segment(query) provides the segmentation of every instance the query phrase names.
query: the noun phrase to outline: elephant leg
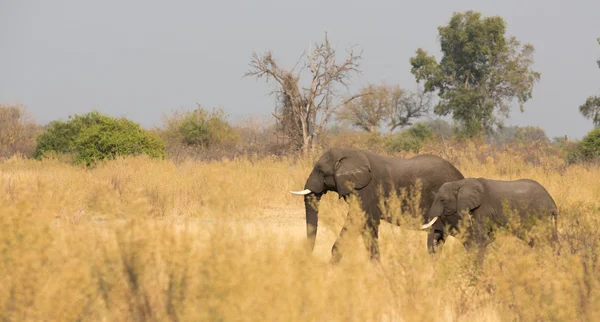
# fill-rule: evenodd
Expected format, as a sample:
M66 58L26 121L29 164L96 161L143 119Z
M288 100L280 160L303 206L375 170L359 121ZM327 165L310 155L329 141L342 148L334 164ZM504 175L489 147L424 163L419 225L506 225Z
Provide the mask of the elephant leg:
M352 230L356 230L354 226L353 221L352 214L349 212L346 218L343 226L332 248L332 252L331 263L336 265L340 261L343 255L341 249L345 246L344 244L348 238L348 235L354 235Z
M492 244L491 242L487 241L476 246L474 250L475 250L475 264L477 269L479 270L483 269L484 259L488 251L488 246Z
M558 220L558 215L556 211L553 211L552 214L551 218L552 224L552 234L550 244L555 253L560 256L562 245L561 245L558 233L558 225L557 218Z
M380 252L378 242L378 230L380 221L369 217L366 222L362 230L361 231L361 235L365 246L367 250L370 254L370 259L379 262L380 260Z

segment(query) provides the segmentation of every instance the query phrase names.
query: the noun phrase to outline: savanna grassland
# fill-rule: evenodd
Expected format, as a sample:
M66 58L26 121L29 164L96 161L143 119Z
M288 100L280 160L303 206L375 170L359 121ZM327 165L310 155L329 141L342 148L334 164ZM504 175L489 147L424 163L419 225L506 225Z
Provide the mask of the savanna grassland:
M51 159L40 161L15 157L0 162L0 285L0 321L403 321L589 321L600 317L600 229L600 167L571 165L535 149L491 151L487 145L454 147L433 145L420 152L437 154L455 163L465 176L505 179L532 178L543 184L555 199L561 212L558 222L562 248L559 256L543 243L532 249L513 237L500 235L488 252L481 270L475 270L469 255L451 237L441 253L432 258L426 252L424 231L381 223L380 240L383 267L377 267L368 260L359 236L338 266L329 266L330 249L350 207L334 193L327 194L322 201L316 249L311 256L304 251L305 231L303 199L288 192L302 187L314 160L281 157L243 158L213 162L159 160L142 157L119 158L88 170Z

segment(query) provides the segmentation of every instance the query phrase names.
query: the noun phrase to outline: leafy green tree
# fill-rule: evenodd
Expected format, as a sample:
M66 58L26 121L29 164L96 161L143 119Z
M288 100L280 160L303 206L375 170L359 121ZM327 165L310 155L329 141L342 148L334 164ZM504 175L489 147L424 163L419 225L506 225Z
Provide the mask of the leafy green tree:
M69 116L69 121L53 121L45 132L38 137L36 149L34 156L39 159L47 155L56 154L68 154L73 156L74 163L90 166L101 160L114 159L118 156L133 155L147 155L151 157L162 158L166 156L164 143L151 132L143 130L140 125L124 118L114 118L94 111L83 115Z
M596 127L600 127L600 96L592 96L587 98L586 102L584 104L580 105L579 110L582 115L587 118L592 120ZM597 61L598 66L600 67L600 57ZM600 38L597 39L598 43L600 44Z
M540 73L532 70L534 47L530 44L521 45L517 38L505 36L506 22L499 16L481 18L481 13L471 11L454 14L447 25L438 27L441 45L442 58L439 63L423 49L419 48L410 60L412 67L411 71L416 78L417 82L424 81L425 92L439 91L440 100L433 110L438 115L451 115L461 126L462 135L473 136L492 129L493 125L500 124L500 117L509 117L510 103L516 98L523 113L523 104L531 98L534 83L540 79Z
M592 120L592 121L596 127L600 127L600 96L592 96L587 98L586 102L579 107L580 113L585 117Z

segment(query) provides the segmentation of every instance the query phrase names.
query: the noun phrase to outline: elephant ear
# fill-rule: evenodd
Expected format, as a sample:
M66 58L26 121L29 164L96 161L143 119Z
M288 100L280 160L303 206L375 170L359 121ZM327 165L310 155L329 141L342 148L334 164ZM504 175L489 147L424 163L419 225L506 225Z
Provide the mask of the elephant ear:
M360 189L366 186L371 181L371 168L369 160L362 152L354 150L340 150L336 149L331 151L332 159L334 163L336 187L340 196L345 196L349 194L352 189Z
M457 195L457 212L460 216L464 210L468 213L471 210L478 207L481 203L481 199L483 195L484 190L483 186L480 182L475 179L464 179L463 184L459 187Z

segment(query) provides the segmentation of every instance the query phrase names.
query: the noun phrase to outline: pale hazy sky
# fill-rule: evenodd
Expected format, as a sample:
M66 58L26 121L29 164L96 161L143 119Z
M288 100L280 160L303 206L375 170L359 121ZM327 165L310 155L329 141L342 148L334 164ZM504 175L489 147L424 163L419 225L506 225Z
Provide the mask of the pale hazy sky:
M271 49L281 64L291 67L310 42L322 40L325 30L341 55L349 45L356 44L363 50L362 75L355 78L353 89L368 82L375 83L383 81L413 90L416 84L410 70L409 59L420 46L439 57L436 27L447 23L453 12L473 9L485 15L500 15L507 21L508 33L536 46L534 70L541 72L541 80L534 89L534 98L526 104L524 114L514 109L507 124L541 126L550 137L566 135L581 139L594 125L579 114L578 107L588 96L600 94L600 70L596 64L600 51L596 38L600 37L600 1L515 0L493 1L401 1L381 0L359 1L352 0L254 1L54 1L0 0L0 103L23 103L41 123L96 109L114 116L125 116L146 126L159 125L163 114L179 108L194 109L197 102L207 107L221 107L233 118L246 115L270 114L274 106L274 97L268 96L269 88L265 82L242 77L247 70L251 52Z

